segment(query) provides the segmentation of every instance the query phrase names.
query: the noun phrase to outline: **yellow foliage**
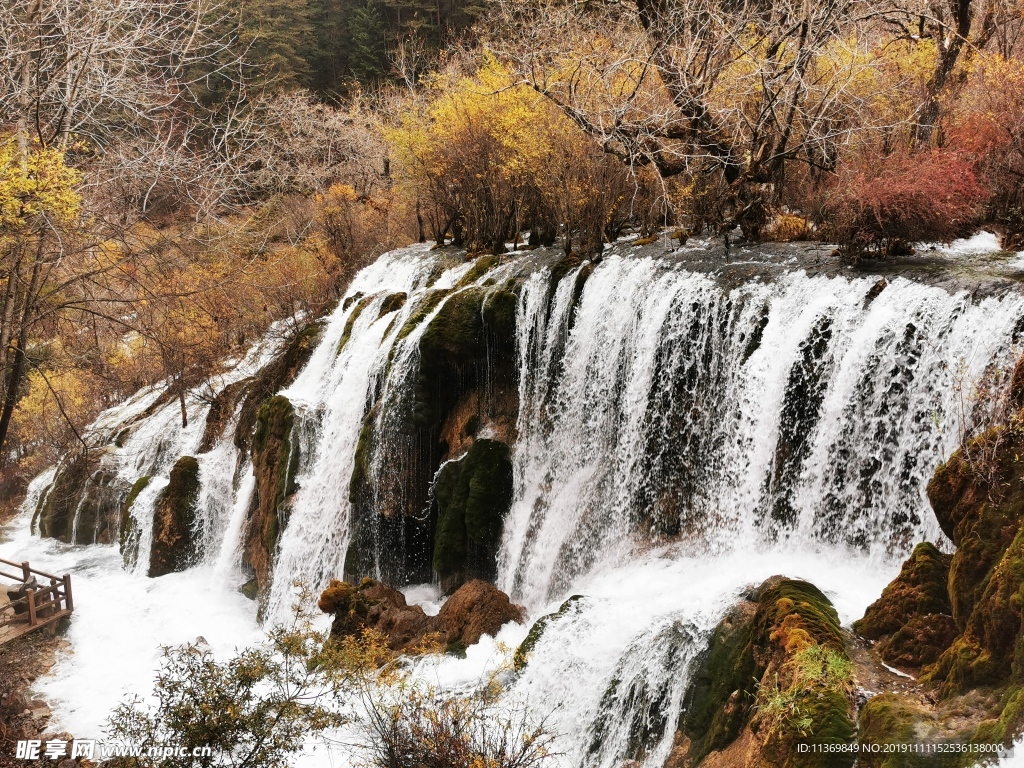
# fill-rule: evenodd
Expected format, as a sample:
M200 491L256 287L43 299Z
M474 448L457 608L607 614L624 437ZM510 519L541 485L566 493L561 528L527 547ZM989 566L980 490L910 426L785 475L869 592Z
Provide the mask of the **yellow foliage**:
M62 153L52 149L31 149L26 159L21 157L17 144L13 138L0 142L0 232L17 230L39 214L46 214L61 222L71 221L78 213L81 205L81 198L76 190L81 181L81 174L66 165Z

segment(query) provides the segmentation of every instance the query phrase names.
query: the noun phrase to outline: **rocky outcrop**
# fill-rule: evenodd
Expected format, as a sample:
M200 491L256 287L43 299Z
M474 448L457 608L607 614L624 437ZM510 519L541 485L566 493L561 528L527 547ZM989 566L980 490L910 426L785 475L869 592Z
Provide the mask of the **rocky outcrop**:
M684 701L675 748L666 765L672 768L688 766L711 766L803 768L851 766L855 760L852 752L799 751L798 744L842 745L852 743L856 736L853 699L853 669L836 613L828 599L815 587L807 582L774 577L753 591L722 620L697 662Z
M104 466L105 449L92 449L75 455L59 466L52 485L41 497L35 513L35 523L41 536L50 537L77 544L110 543L114 540L119 522L121 502L124 491L115 484L115 475Z
M462 653L465 648L478 642L484 634L495 636L503 625L513 621L522 624L526 611L520 606L512 604L507 595L486 582L475 580L464 585L449 598L436 616L427 616L419 606L410 606L401 592L371 579L365 579L358 585L333 580L321 596L318 605L321 611L334 615L330 634L335 637L359 636L365 630L372 629L385 635L392 650L399 652L417 652L440 648L452 653Z
M316 347L324 327L323 322L316 322L307 326L294 336L282 353L260 371L255 377L246 380L234 435L234 443L239 449L247 450L254 433L259 412L264 403L282 389L290 384L301 369L309 359Z
M418 358L406 391L389 390L367 413L358 443L350 486L352 529L344 570L346 578L353 581L373 572L393 583L433 580L435 565L440 565L445 586L449 590L474 577L493 578L495 541L505 509L505 463L518 411L515 347L516 296L504 286L474 287L430 292L411 311L398 336L405 337L430 318L418 341ZM441 464L465 454L465 462L443 473L442 503L432 503L431 489ZM470 495L469 484L477 472L498 483L494 491L480 486ZM482 275L495 264L479 262L472 267ZM485 434L488 442L474 453L474 443ZM387 471L374 472L374 467L387 467ZM443 513L444 528L438 525Z
M198 562L202 554L202 531L198 528L197 505L200 485L198 461L193 457L185 455L177 461L171 471L168 485L162 490L155 504L152 541L148 574L152 578L187 569Z
M252 466L256 481L247 516L244 537L244 562L253 569L260 593L269 588L272 562L279 537L287 523L288 515L287 500L297 489L295 479L299 458L299 449L292 436L295 413L290 401L283 396L275 395L264 402L257 414L255 428L251 442Z
M137 520L133 512L134 505L138 497L150 483L152 479L149 475L136 480L121 507L121 513L119 537L119 549L126 568L133 568L137 562L140 539L140 532Z
M942 553L932 544L924 542L917 546L909 559L905 562L899 575L883 592L881 597L867 609L864 617L853 624L853 629L863 637L879 642L876 648L881 658L889 664L904 667L919 667L935 662L959 634L952 616L947 584L952 556Z
M450 461L441 468L434 485L434 499L438 509L433 556L433 566L441 581L442 590L450 594L468 580L478 578L490 581L495 578L497 569L496 560L504 518L511 506L513 489L512 467L509 446L493 440L481 439L473 443L464 457L457 461Z
M951 556L942 554L930 544L919 544L896 579L854 626L862 635L879 641L872 651L891 664L922 668L916 690L889 693L869 699L860 714L861 742L877 744L921 740L985 744L1007 743L1024 729L1024 623L1022 617L1024 586L1024 468L1024 438L1018 415L963 445L934 475L927 492L940 527L957 548ZM935 764L912 756L899 763L873 757L864 762L868 768ZM960 754L940 764L962 767L973 764L971 756ZM1020 408L1020 403L1018 366L1010 393L1010 402Z
M573 595L560 605L559 610L541 617L532 625L526 637L513 654L513 665L516 672L521 672L528 665L532 651L540 640L548 626L569 614L580 601L585 600L583 595Z
M1014 665L1020 647L1024 647L1020 594L1024 594L1024 531L1020 528L1024 515L1024 465L1018 459L1024 451L1024 438L1013 425L996 428L967 444L937 470L927 490L942 529L957 546L951 562L948 583L952 616L960 634L928 673L929 680L940 681L943 695L957 694L978 686L1024 682L1024 673Z

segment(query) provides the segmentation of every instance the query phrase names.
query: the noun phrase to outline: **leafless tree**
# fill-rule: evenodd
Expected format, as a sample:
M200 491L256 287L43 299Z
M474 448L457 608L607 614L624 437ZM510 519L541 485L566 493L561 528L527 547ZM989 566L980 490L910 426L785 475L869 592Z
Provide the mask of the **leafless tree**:
M789 166L795 162L823 172L834 169L838 145L862 125L861 95L850 87L862 67L871 66L865 28L874 22L866 0L784 0L772 3L755 0L639 0L626 4L542 0L534 3L505 0L500 37L491 42L515 68L524 81L557 104L607 151L632 164L654 165L664 179L684 173L697 177L711 174L720 180L725 224L740 224L747 235L756 238Z

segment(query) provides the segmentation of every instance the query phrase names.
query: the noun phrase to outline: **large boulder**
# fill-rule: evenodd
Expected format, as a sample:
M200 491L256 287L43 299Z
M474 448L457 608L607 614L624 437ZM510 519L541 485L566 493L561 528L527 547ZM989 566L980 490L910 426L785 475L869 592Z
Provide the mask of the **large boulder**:
M451 652L461 652L468 646L477 643L484 634L496 635L502 626L512 621L522 623L526 611L520 606L514 605L504 593L487 583L477 580L464 585L449 598L436 616L427 616L420 606L410 606L402 593L368 577L358 585L334 580L321 595L318 605L321 611L334 615L330 634L336 637L357 636L369 628L386 635L389 647L398 652L414 652L434 647L442 647Z
M477 643L484 634L495 636L503 625L511 622L523 623L526 614L523 607L512 603L506 594L487 582L477 579L464 584L444 603L436 617L436 627L450 647L465 647Z
M171 471L168 485L163 489L157 499L154 512L153 532L148 573L149 577L158 577L169 573L182 571L196 564L202 556L202 533L200 529L197 506L200 486L198 461L193 457L185 455L177 461Z
M670 768L689 766L776 766L782 768L840 768L854 764L854 752L841 749L854 741L853 669L836 612L825 595L808 582L774 577L753 591L723 619L696 663L684 701L674 750L666 765ZM801 742L837 747L834 751L800 751Z

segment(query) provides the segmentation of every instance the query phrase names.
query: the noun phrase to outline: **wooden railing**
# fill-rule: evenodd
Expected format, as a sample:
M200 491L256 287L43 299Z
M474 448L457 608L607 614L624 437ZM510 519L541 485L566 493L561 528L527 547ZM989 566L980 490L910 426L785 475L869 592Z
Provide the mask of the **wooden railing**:
M41 627L54 626L62 618L70 615L74 610L70 574L61 577L31 568L28 562L16 563L0 558L0 581L11 580L13 587L22 586L23 595L11 600L8 608L0 617L0 643ZM8 572L5 567L13 568L14 572Z

